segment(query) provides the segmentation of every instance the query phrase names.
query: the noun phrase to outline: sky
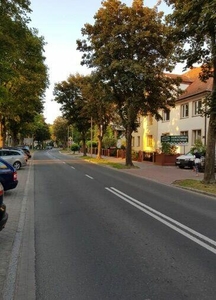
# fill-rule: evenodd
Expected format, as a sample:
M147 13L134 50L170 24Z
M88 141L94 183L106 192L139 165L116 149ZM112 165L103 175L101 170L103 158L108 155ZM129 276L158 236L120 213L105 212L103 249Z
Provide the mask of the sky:
M54 98L53 94L54 84L66 80L72 74L81 73L79 74L86 75L91 71L85 67L80 65L82 53L76 50L76 39L82 39L81 30L84 26L85 23L94 24L94 16L95 14L101 6L101 0L63 0L59 1L47 0L31 0L31 4L30 7L32 11L30 15L31 23L29 24L31 28L35 28L39 31L38 35L44 37L46 43L44 56L46 57L45 63L48 67L49 78L50 84L45 96L44 115L46 123L53 124L53 121L59 116L61 116L60 105L53 100ZM145 6L152 7L157 3L157 0L144 0ZM121 2L129 6L132 4L132 0L125 0ZM166 6L162 3L159 9L167 12Z

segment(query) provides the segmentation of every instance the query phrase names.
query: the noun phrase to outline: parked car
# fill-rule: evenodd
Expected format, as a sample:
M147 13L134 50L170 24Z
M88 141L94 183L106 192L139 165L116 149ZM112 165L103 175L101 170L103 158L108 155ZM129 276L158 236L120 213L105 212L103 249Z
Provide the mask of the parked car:
M5 191L16 188L17 184L18 184L17 173L16 169L9 163L0 157L0 182L3 186L4 190Z
M0 231L4 228L6 223L8 219L8 215L6 211L6 205L3 203L4 189L1 183L0 184Z
M13 149L0 149L0 157L4 159L4 160L8 162L17 170L18 170L22 167L23 167L27 165L26 156L24 154L17 150Z
M16 148L14 149L21 150L26 154L28 160L29 159L31 158L31 154L29 148L26 146L19 146Z
M186 167L192 169L194 165L194 155L190 152L186 153L185 155L181 155L176 158L176 163L174 164L180 168L184 168Z
M192 169L194 167L195 163L194 164L195 159L195 155L190 152L186 153L188 154L178 156L176 159L176 166L179 166L179 168L184 168L186 167ZM198 168L200 172L204 167L204 154L202 153L200 153L201 157L200 159L201 161Z

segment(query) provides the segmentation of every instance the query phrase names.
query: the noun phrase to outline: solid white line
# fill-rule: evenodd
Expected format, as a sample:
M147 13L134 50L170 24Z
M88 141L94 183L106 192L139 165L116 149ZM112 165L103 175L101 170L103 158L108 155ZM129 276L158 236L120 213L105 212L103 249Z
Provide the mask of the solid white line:
M155 219L166 225L172 229L176 231L193 241L210 251L216 254L216 249L210 246L204 242L186 232L174 225L172 225L175 224L202 239L215 246L216 246L216 242L213 240L184 225L169 217L159 212L127 195L116 189L111 187L112 188L105 188L109 191L125 201L129 203L135 207L149 215ZM171 222L174 224L169 223L169 222Z
M88 175L86 173L85 176L91 179L92 179L94 178Z
M3 300L9 300L14 299L15 286L18 267L21 245L23 234L26 216L27 199L29 186L30 176L32 165L32 160L31 162L28 171L25 189L23 194L23 198L22 198L20 215L16 233L14 239L13 246L10 258L9 267L8 266L7 276L3 291Z
M72 166L71 167L72 169L76 169Z

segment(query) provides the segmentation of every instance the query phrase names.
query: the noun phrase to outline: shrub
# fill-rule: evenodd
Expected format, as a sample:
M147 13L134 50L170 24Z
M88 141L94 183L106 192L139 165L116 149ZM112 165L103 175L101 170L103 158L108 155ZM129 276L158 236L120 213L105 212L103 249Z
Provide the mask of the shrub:
M92 146L93 148L97 148L97 142L93 141L92 142ZM86 145L89 149L91 146L91 141L87 141L86 144Z
M177 146L171 144L167 142L163 142L162 144L162 148L161 149L162 153L166 154L170 154L172 155L176 154L177 150Z
M191 147L190 151L193 155L196 149L199 153L200 153L204 155L205 155L206 151L206 148L203 144L201 140L202 139L197 139L195 142L194 146L192 147Z
M75 151L79 151L80 147L78 144L74 143L71 145L71 152L72 150L75 154Z

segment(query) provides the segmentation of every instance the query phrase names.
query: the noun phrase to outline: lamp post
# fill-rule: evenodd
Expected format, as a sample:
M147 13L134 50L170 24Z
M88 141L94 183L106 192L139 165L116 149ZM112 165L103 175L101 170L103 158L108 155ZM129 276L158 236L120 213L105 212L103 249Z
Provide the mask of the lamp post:
M92 156L92 140L93 136L92 129L92 125L93 121L92 120L92 116L91 119L91 151L90 149L91 153L91 158Z

